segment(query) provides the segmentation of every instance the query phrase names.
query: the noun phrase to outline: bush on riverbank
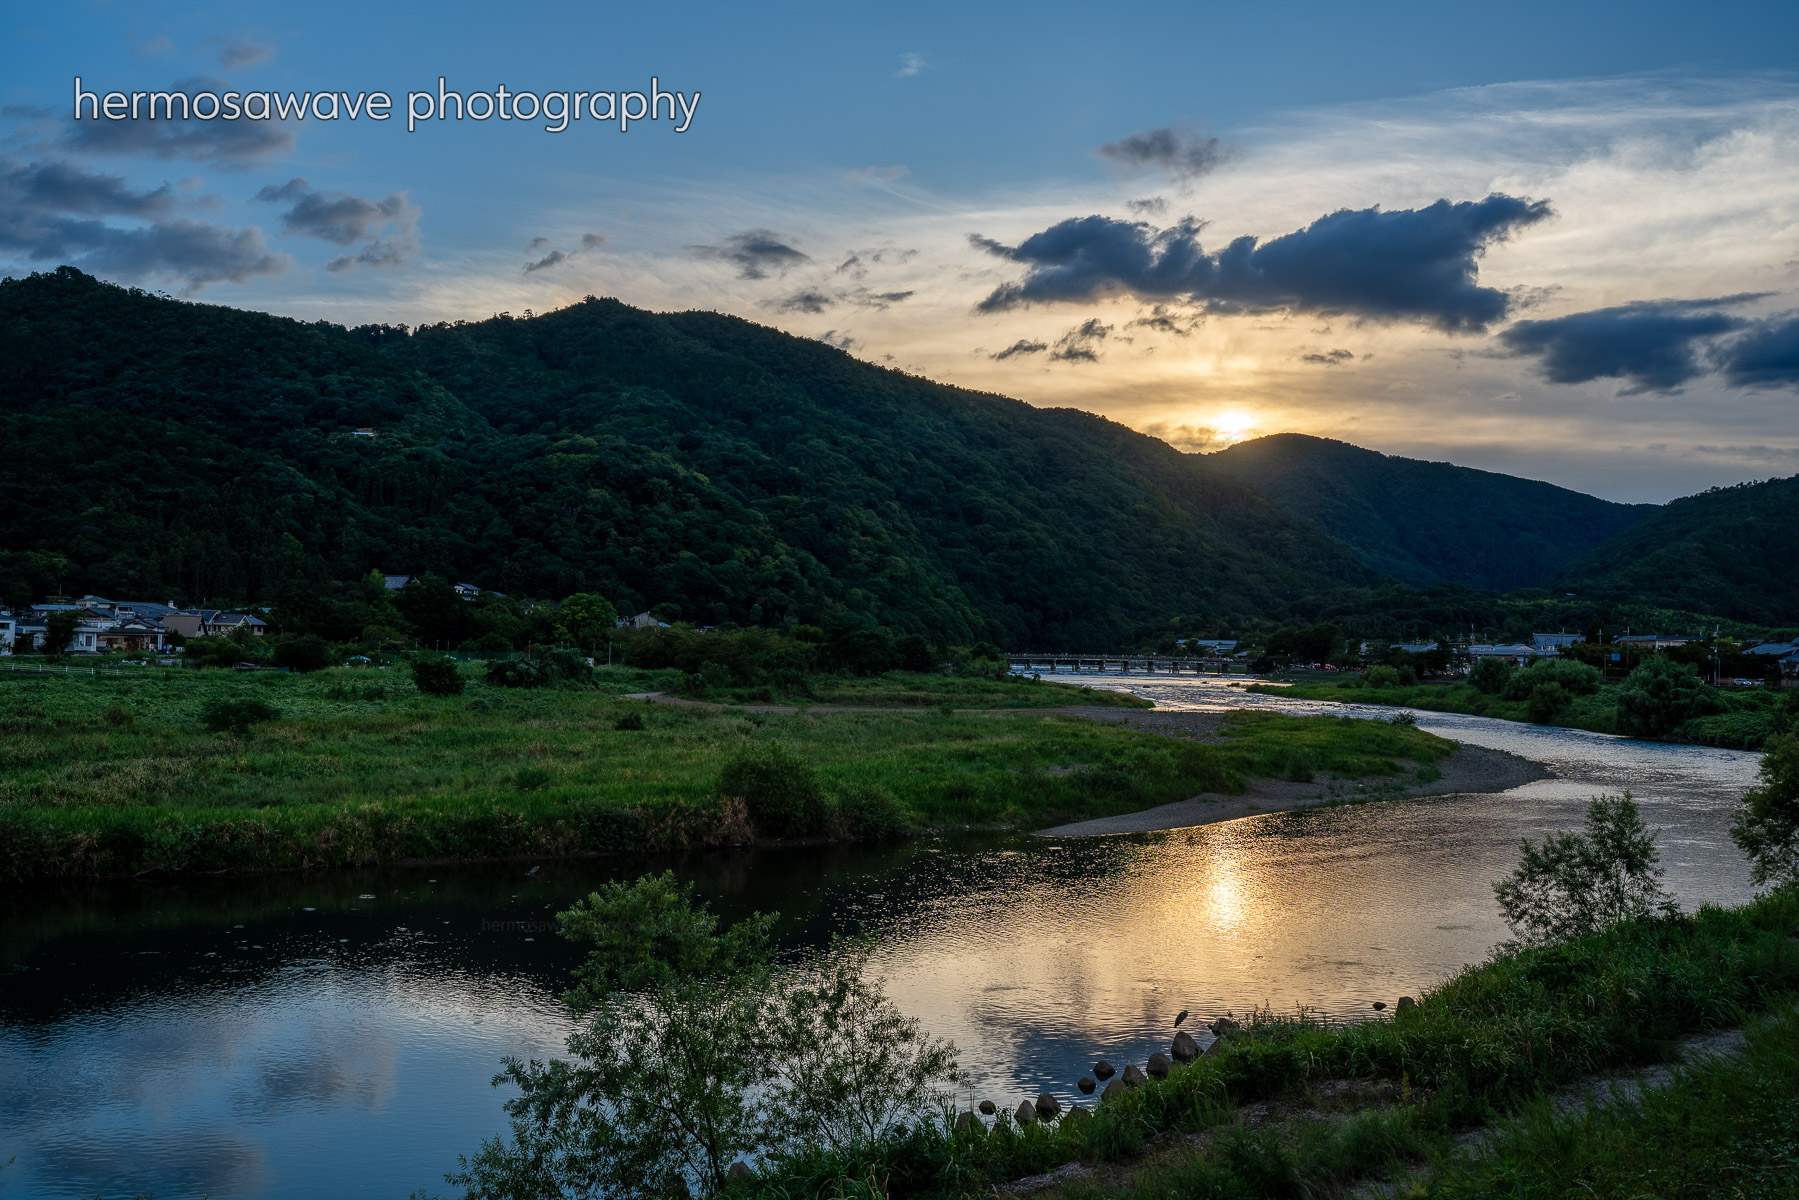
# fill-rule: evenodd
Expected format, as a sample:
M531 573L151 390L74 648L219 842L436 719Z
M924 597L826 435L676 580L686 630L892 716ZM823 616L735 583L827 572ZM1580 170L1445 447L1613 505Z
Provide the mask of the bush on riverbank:
M796 828L834 836L891 837L911 827L1041 825L1133 811L1207 791L1240 791L1250 779L1279 777L1302 751L1318 769L1347 777L1399 774L1402 762L1432 762L1454 750L1443 738L1373 723L1244 713L1220 740L1203 744L1050 713L893 710L779 716L625 701L623 693L658 689L666 674L600 669L585 688L493 688L464 673L465 696L427 695L402 671L332 669L298 676L145 669L119 676L0 676L0 880L133 875L140 872L352 866L400 860L563 855L738 843L746 836L741 811L720 801L719 777L737 752L781 740L808 763L836 808ZM279 714L244 726L251 737L209 731L200 721L207 707ZM1011 695L1011 685L968 678L960 696ZM918 680L900 675L889 686L908 693ZM1042 685L1050 699L1082 692Z

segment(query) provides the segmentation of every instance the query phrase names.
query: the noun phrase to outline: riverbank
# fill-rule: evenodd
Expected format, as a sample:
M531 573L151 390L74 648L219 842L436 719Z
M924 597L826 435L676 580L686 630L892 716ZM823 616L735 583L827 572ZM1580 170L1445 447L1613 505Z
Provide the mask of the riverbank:
M1799 894L1788 890L1736 908L1628 923L1575 940L1538 948L1502 951L1411 1001L1384 1003L1385 1013L1347 1026L1267 1013L1194 1015L1223 1034L1193 1062L1136 1065L1145 1077L1082 1113L1020 1123L1008 1117L1017 1098L998 1098L999 1118L916 1131L849 1156L813 1155L772 1163L743 1192L761 1197L823 1197L845 1179L883 1178L890 1196L945 1197L983 1192L1145 1200L1166 1196L1598 1194L1710 1195L1726 1189L1734 1171L1765 1180L1790 1179L1791 1130L1799 1125L1790 1097L1799 1077L1799 1023L1791 1008L1799 988ZM1736 1040L1710 1036L1734 1028L1747 1032L1741 1059L1715 1055L1677 1071L1685 1048ZM1632 1080L1657 1094L1639 1106L1591 1101Z
M1593 694L1571 696L1549 721L1531 721L1528 701L1484 693L1465 681L1421 683L1387 687L1369 687L1360 677L1346 676L1330 683L1301 681L1250 685L1245 691L1308 700L1402 708L1477 716L1524 723L1535 723L1608 734L1621 734L1617 715L1616 684L1605 685ZM1718 702L1732 708L1679 722L1666 736L1649 740L1759 751L1773 734L1787 728L1799 707L1799 694L1753 689L1716 694L1729 698Z
M115 677L16 675L0 680L0 880L343 867L398 862L587 855L750 843L762 838L742 797L720 797L720 774L734 757L775 741L788 746L821 797L806 828L780 830L787 837L883 837L936 828L1016 828L1131 813L1203 792L1241 792L1259 778L1330 775L1382 779L1450 755L1454 743L1412 729L1369 722L1245 713L1204 743L1053 711L958 709L946 696L979 702L987 690L1064 707L1070 699L1097 700L1091 711L1116 712L1103 696L1046 682L886 678L891 691L942 700L929 710L909 701L884 711L757 713L732 708L663 705L625 698L669 683L659 672L608 671L586 688L512 689L488 686L467 670L462 696L423 695L401 671L333 670L306 675L144 668ZM221 711L259 714L235 732L213 719ZM881 681L859 681L859 696L879 695Z

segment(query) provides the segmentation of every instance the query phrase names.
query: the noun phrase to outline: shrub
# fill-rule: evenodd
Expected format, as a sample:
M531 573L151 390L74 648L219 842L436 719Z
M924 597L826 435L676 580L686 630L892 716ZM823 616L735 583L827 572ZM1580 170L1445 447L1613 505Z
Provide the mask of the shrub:
M1677 912L1660 888L1659 852L1629 793L1615 797L1598 796L1589 804L1583 833L1560 831L1539 845L1523 840L1518 868L1493 887L1504 916L1523 943L1539 944L1593 933L1621 921Z
M640 731L646 728L642 715L634 710L623 714L616 718L613 723L613 729L617 731Z
M447 657L416 658L411 664L411 671L415 685L420 692L430 695L450 696L463 694L465 682L455 662Z
M1752 879L1756 884L1799 884L1799 734L1781 734L1772 739L1760 769L1760 786L1745 793L1731 828L1731 837L1751 861Z
M1400 682L1400 675L1398 669L1385 665L1378 665L1369 668L1364 672L1363 679L1367 686L1375 688L1385 688L1398 686Z
M1527 699L1526 716L1529 721L1540 724L1550 724L1570 704L1571 696L1563 686L1555 682L1543 682L1533 687Z
M775 837L802 836L822 831L828 810L824 791L811 764L780 742L752 743L732 756L721 773L716 790L720 798L741 799L758 831Z
M1470 682L1475 689L1485 694L1496 695L1502 692L1513 674L1513 667L1501 658L1483 657L1475 665L1470 676Z
M493 686L521 688L549 687L565 682L583 682L591 677L592 671L583 657L567 651L556 650L543 652L516 659L491 661L486 668L486 681Z
M707 690L728 687L732 681L731 671L725 664L715 661L708 661L702 665L698 674Z
M858 840L880 841L904 836L912 830L913 823L907 810L891 793L877 786L852 784L837 793L838 813L848 835Z
M284 638L275 645L272 658L274 665L302 673L328 668L337 661L329 643L316 634L303 634Z
M233 668L247 658L241 646L227 638L210 636L189 641L184 652L184 660L188 666L199 668Z
M207 701L202 709L201 722L208 729L216 733L228 733L240 738L246 737L255 724L278 719L282 716L280 711L261 699L218 697Z
M1511 700L1527 700L1534 688L1546 683L1555 683L1572 695L1589 695L1598 691L1602 680L1599 670L1587 664L1570 659L1540 659L1526 668L1512 674L1502 689L1503 698Z
M517 771L514 777L514 787L520 792L532 792L540 790L551 782L551 777L549 773L541 769L532 767L526 767Z

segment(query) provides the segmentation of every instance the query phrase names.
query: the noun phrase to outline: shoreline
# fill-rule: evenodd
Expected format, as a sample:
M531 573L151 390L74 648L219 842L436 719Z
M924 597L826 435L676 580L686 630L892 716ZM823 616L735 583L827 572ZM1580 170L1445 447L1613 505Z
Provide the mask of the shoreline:
M1406 782L1404 775L1376 781L1340 779L1325 774L1305 783L1276 780L1257 780L1244 793L1206 793L1132 813L1064 824L1035 831L1041 837L1080 837L1159 832L1225 822L1265 813L1297 810L1325 805L1457 794L1498 794L1554 775L1547 766L1505 751L1466 745L1437 765L1438 778L1427 782ZM1203 741L1214 740L1225 714L1174 710L1090 710L1080 715L1121 723L1168 736L1181 736Z

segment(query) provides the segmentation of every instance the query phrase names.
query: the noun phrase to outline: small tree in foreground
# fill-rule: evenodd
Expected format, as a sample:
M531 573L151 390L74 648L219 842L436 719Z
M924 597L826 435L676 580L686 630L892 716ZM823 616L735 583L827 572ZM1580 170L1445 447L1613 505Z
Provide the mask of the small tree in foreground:
M1536 944L1592 933L1618 922L1676 911L1660 886L1659 853L1635 803L1629 794L1597 797L1589 804L1583 832L1559 832L1537 845L1522 841L1519 865L1510 875L1493 886L1504 916L1521 943Z
M447 696L463 694L464 680L454 660L441 656L414 658L410 667L414 682L419 691L426 694Z
M511 1137L490 1140L447 1179L477 1200L599 1196L662 1200L696 1186L707 1196L723 1190L732 1161L759 1151L779 1155L822 1141L837 1147L864 1143L937 1110L936 1084L954 1078L953 1048L922 1035L865 976L866 955L837 950L816 970L776 970L768 939L775 916L756 914L721 932L717 920L667 873L609 885L559 916L562 934L591 948L564 1003L585 1024L566 1042L573 1061L509 1061L495 1084L514 1083L521 1095L506 1103Z
M1788 733L1773 737L1760 767L1760 786L1745 793L1731 827L1731 837L1750 860L1752 881L1758 885L1799 885L1799 735Z

